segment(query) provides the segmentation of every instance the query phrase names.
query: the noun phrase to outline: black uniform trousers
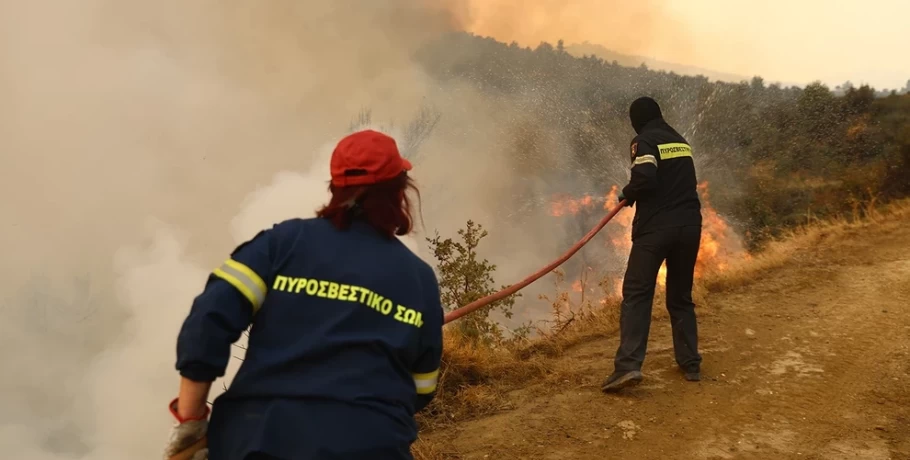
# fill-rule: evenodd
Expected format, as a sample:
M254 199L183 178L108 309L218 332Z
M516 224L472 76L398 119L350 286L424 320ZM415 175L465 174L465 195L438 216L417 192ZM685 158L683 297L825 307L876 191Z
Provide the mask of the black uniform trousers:
M695 265L700 243L701 225L661 229L640 236L634 239L623 283L620 328L621 342L615 357L615 370L619 372L636 370L640 371L646 354L657 276L661 265L666 259L666 304L671 320L675 357L679 366L686 372L700 371L701 356L698 352L697 322L691 295Z

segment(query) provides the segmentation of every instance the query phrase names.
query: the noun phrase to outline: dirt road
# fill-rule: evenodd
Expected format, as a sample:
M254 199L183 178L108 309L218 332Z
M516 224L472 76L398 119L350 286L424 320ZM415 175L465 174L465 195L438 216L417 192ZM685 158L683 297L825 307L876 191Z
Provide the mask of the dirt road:
M654 322L643 384L620 395L602 395L598 386L611 370L616 337L580 345L565 356L586 376L559 388L531 386L509 394L514 409L426 436L464 459L833 459L910 459L910 226L893 222L885 226L853 230L838 242L798 253L790 263L735 291L711 295L701 318L703 382L685 382L673 363L669 322Z

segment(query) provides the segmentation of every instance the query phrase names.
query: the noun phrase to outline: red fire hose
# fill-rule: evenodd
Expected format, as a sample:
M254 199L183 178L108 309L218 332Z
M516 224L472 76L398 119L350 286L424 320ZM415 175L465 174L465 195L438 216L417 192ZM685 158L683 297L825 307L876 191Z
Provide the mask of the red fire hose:
M526 278L500 291L472 302L446 314L444 320L446 324L487 305L511 295L535 281L544 275L550 272L566 261L571 257L594 237L625 205L627 201L621 200L612 211L608 214L589 232L558 259Z

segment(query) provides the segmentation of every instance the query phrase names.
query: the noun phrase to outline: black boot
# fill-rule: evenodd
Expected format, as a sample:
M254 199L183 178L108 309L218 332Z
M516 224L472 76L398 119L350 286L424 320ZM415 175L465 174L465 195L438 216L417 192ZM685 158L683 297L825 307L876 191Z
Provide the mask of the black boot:
M643 380L643 374L639 371L616 371L608 377L602 385L601 390L604 392L615 392L625 388L635 386Z
M700 375L700 368L696 367L695 368L685 369L681 369L685 375L685 380L692 382L697 382L701 380Z

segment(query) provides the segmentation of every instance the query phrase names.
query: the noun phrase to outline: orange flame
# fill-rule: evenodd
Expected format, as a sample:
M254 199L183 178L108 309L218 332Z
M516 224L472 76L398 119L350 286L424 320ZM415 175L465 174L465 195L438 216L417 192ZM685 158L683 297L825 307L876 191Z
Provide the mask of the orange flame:
M572 285L572 290L576 292L582 292L583 288L582 287L582 281L580 280L576 280Z
M593 205L595 200L591 195L586 195L582 198L578 199L573 199L567 198L560 201L555 201L551 203L551 210L550 214L553 216L562 216L568 214L576 215L583 210L588 210L593 209Z
M700 247L694 274L696 279L702 278L708 273L726 271L733 260L750 257L743 247L741 240L710 204L708 189L708 182L703 182L697 186L701 197L703 221ZM618 203L619 186L614 185L601 200L588 195L578 199L566 198L554 201L551 206L551 215L555 216L576 215L582 212L596 212L595 204L603 202L603 210L612 210ZM624 207L604 230L609 243L617 255L626 256L631 248L631 229L634 216L634 209ZM660 267L657 279L658 285L663 288L666 284L666 264ZM621 293L622 277L614 281L613 292L617 294ZM573 291L580 292L583 284L580 280L573 283Z

